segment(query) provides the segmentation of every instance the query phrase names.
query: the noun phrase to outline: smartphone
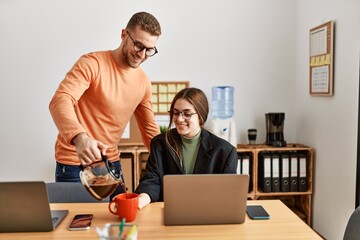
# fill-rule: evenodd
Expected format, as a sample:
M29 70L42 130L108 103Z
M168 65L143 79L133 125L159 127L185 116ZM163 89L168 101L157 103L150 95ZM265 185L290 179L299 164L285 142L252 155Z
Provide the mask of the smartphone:
M93 216L93 214L77 214L79 215L75 215L72 221L69 226L69 230L86 230L90 228L91 223Z
M247 207L247 213L251 219L259 220L260 219L269 219L270 217L270 216L266 211L261 205L250 205L248 206Z

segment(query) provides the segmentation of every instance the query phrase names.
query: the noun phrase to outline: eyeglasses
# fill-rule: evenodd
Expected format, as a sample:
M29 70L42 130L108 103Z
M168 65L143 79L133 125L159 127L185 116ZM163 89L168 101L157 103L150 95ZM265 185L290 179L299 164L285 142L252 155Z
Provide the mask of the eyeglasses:
M156 47L148 48L144 46L140 43L136 41L133 39L128 31L126 31L128 35L132 41L134 45L133 46L133 47L136 52L142 52L145 48L146 52L145 50L145 55L148 57L154 56L154 55L159 52L158 51Z
M198 114L196 113L192 113L189 111L177 112L179 111L175 111L173 112L172 113L172 114L174 118L178 118L181 114L182 118L185 118L183 119L187 120L191 119L192 115ZM168 112L171 114L171 111Z

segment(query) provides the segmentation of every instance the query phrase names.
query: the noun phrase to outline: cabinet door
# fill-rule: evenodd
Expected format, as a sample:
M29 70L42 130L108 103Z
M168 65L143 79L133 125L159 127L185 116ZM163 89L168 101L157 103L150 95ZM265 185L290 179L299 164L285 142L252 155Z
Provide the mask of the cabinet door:
M124 178L125 184L126 187L128 192L134 192L135 188L134 190L134 155L129 153L121 153L120 156L120 161Z

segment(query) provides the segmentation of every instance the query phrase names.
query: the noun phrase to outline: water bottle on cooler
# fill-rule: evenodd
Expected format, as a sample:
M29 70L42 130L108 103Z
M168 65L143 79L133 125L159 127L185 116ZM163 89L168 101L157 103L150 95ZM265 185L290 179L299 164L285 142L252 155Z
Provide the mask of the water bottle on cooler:
M212 88L212 93L211 110L212 116L216 118L230 118L232 117L234 112L233 107L234 101L233 97L234 91L234 87L230 86L216 86Z

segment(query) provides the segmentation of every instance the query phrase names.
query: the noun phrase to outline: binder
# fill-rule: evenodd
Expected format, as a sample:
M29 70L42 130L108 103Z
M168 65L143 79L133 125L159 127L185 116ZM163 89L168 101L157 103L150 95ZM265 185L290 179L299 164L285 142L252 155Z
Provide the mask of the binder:
M280 177L279 179L280 174L279 159L279 155L275 154L272 154L271 159L271 182L272 184L271 188L272 192L279 192L280 190Z
M271 155L269 154L260 154L261 158L259 162L259 174L258 178L259 182L259 186L263 191L264 192L271 192Z
M297 153L292 153L290 156L290 190L291 192L295 192L298 191L298 157Z
M237 174L241 174L241 162L242 162L241 158L241 154L238 154L237 168L236 173Z
M298 180L299 184L299 191L302 192L306 192L307 190L307 156L304 154L299 154L299 160L298 158L299 164L299 176Z
M243 155L242 156L242 163L241 174L250 175L250 156L246 154L245 154Z
M281 171L280 176L281 180L281 185L280 187L282 192L288 192L290 191L289 176L290 165L289 162L289 155L285 153L282 153L280 156L280 167Z
M250 164L251 164L250 161L251 156L248 154L243 154L242 157L242 171L241 169L242 174L248 175L250 176L249 187L249 191L248 189L249 194L251 192L253 188L252 181L252 177L250 169L251 169Z

